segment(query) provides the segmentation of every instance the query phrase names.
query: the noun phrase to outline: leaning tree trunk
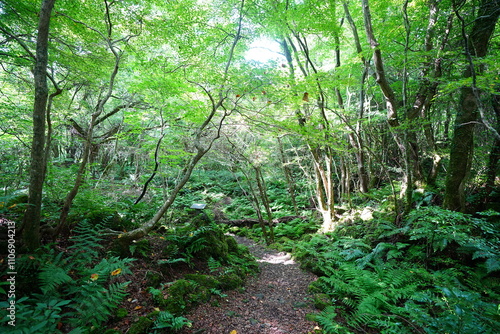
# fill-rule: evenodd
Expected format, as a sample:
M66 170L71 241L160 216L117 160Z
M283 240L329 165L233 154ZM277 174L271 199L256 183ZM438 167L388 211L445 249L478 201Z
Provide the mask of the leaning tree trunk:
M473 157L474 145L474 131L478 118L478 102L477 98L478 94L475 83L476 79L476 74L472 57L482 57L486 56L490 39L493 33L500 14L500 0L482 0L478 15L475 21L471 32L469 36L465 33L465 23L460 15L457 8L454 8L457 16L462 24L462 33L465 45L465 52L468 59L468 65L464 72L464 78L472 78L473 85L461 88L460 104L455 121L455 127L451 145L450 156L444 199L444 207L451 210L460 211L465 211L465 185Z
M50 19L55 0L45 0L42 4L39 18L38 33L36 47L36 61L34 69L35 93L35 97L33 113L33 137L31 151L31 158L30 181L28 203L27 209L24 216L22 228L23 228L22 237L24 245L28 250L32 251L40 246L40 219L41 215L42 193L46 166L45 153L45 131L46 113L48 97L48 88L46 75L48 60L48 42Z
M215 118L217 113L222 106L226 98L224 94L226 90L225 86L229 77L229 70L233 60L234 52L241 35L243 16L243 10L245 1L241 0L239 11L238 26L228 55L228 59L225 65L223 82L219 89L219 98L216 100L214 96L207 90L200 85L209 99L212 105L210 113L204 121L198 128L194 140L194 145L196 152L191 158L183 170L181 178L169 195L168 197L152 218L136 229L123 233L118 236L117 244L122 247L127 247L135 240L142 238L150 233L158 223L168 209L170 208L180 191L188 181L194 169L198 163L211 148L216 140L220 138L222 125L225 119L228 115L228 111L224 108L223 114L218 122L216 133L209 141L207 145L203 147L202 139L207 133L206 128L215 122Z

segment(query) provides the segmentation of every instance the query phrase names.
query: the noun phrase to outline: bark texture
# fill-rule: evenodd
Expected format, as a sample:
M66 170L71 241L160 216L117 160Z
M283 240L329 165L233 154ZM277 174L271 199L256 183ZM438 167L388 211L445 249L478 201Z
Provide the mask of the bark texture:
M29 190L28 206L24 216L22 228L22 237L24 245L28 250L34 250L40 246L40 221L43 186L46 166L45 153L45 127L48 96L48 88L46 75L48 60L48 42L51 12L54 6L55 0L45 0L42 4L39 18L37 42L36 43L36 60L34 70L35 96L33 114L33 137L31 151L30 183Z
M475 84L476 71L472 58L478 58L486 56L488 49L489 42L493 33L500 14L500 0L482 0L478 15L473 25L471 32L468 36L465 32L465 23L461 17L458 9L455 8L456 15L461 20L465 44L465 49L469 62L467 67L464 72L464 77L468 78L472 78L473 85L461 88L460 105L455 121L454 132L451 145L450 156L444 201L444 206L448 209L458 211L465 211L465 185L470 169L473 156L474 146L474 131L478 118L478 103L477 99L478 93Z

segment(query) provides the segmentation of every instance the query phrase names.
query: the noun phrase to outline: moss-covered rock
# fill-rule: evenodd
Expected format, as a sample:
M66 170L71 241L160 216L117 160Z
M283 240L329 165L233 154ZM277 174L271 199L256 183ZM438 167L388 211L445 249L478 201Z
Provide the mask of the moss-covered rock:
M168 298L164 302L166 310L175 315L180 315L185 313L195 306L199 304L210 300L211 294L208 288L190 280L185 279L181 279L174 282L168 289Z
M198 285L197 283L184 279L179 279L173 283L168 287L168 291L171 296L184 296L196 290L196 288Z
M125 227L123 221L120 216L116 210L104 209L97 210L91 211L84 215L84 219L88 220L91 224L102 224L105 228L109 228L115 230L121 230Z
M127 334L145 334L149 333L149 330L153 323L153 320L146 316L147 317L140 317L138 321L133 324L128 331Z
M118 330L114 329L109 329L105 331L104 334L122 334L122 332Z
M220 283L216 278L211 275L195 274L186 274L185 276L184 274L184 279L196 282L197 283L201 286L203 286L210 289L211 288L218 288L220 284Z
M215 259L222 260L226 260L228 257L228 245L225 237L222 230L218 228L212 228L214 229L209 229L204 233L200 234L200 238L204 238L206 247L202 250L196 253L195 252L195 256L202 259L207 259L211 257Z
M226 235L225 236L225 240L227 244L228 248L228 252L231 253L235 254L239 254L241 249L238 246L238 244L234 238L234 237Z
M146 275L146 284L148 287L152 287L155 288L159 287L161 282L162 282L162 276L160 273L156 272L152 272L148 271Z
M11 206L23 203L28 203L28 194L22 193L18 193L20 194L16 194L9 197L5 203L6 208L7 207L11 207Z
M220 283L220 288L223 290L232 290L244 285L244 281L240 276L235 273L226 273L228 274L221 275L218 279Z
M28 195L24 193L20 192L15 194L6 196L0 197L0 211L5 212L9 212L7 213L12 214L15 216L23 214L26 208L28 200Z

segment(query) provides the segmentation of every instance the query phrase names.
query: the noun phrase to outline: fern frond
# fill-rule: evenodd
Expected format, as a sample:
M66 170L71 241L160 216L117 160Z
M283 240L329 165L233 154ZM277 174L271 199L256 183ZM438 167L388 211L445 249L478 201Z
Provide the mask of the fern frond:
M207 265L211 273L218 271L222 266L221 262L217 260L216 260L212 257L210 257L207 261Z
M51 263L48 263L42 267L38 277L41 282L41 289L44 294L47 294L56 290L60 286L64 284L72 282L73 278L69 276L67 270L63 269L63 268Z
M158 329L167 328L172 330L177 331L185 327L191 327L191 322L187 318L181 317L177 317L167 311L160 311L154 323L154 329Z
M106 288L96 282L89 282L87 285L80 286L78 290L73 289L74 292L79 291L75 295L74 302L70 307L74 308L78 315L78 319L73 319L74 322L82 325L86 325L90 324L97 327L103 322L107 320L112 314L112 310L117 307L120 302L127 296L126 288L130 282L110 284L107 290Z
M201 251L207 247L207 241L204 237L200 237L196 239L186 248L187 255L188 254L193 254L197 253Z
M500 257L498 256L494 256L496 257L491 257L487 259L485 263L486 267L488 273L491 273L495 271L500 271Z
M70 239L75 243L67 249L73 250L71 257L71 261L78 267L92 263L95 259L99 257L99 249L104 248L100 243L102 240L99 233L99 229L100 225L93 225L84 219L75 228L76 235Z
M336 319L337 315L336 311L337 311L336 307L332 306L328 306L320 314L316 316L315 320L321 327L326 334L353 334L348 329L340 324Z

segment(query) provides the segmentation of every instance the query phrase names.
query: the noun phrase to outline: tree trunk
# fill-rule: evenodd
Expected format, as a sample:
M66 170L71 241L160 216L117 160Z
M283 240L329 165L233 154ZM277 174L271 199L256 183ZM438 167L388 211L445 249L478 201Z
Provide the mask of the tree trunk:
M114 56L114 66L107 84L107 90L105 95L100 99L92 116L87 130L79 129L78 132L83 135L85 140L83 157L78 170L73 187L67 195L62 208L58 225L56 229L54 237L60 234L66 227L67 218L74 199L78 193L84 177L88 162L91 158L94 138L94 128L103 120L98 117L103 113L106 104L111 97L114 89L115 80L118 73L121 58L112 41L108 38L107 42L110 50ZM109 113L103 117L109 116L111 114ZM77 122L72 121L75 126ZM108 26L112 26L110 21Z
M403 163L402 192L407 194L407 199L412 190L411 183L411 177L408 166L408 153L407 144L403 137L404 134L398 119L398 104L393 90L390 85L385 73L384 65L380 48L373 31L370 8L369 5L368 0L362 0L363 13L364 19L365 29L369 44L373 51L373 60L375 67L375 79L385 98L387 110L387 119L391 132L392 136L400 151ZM411 203L407 203L406 207Z
M321 230L323 232L333 231L336 227L335 222L334 189L334 185L332 171L332 149L326 148L324 152L317 148L308 147L313 158L313 167L315 175L316 186L317 208L321 214L323 219Z
M267 221L269 229L269 239L266 243L270 244L274 242L274 233L272 213L271 210L265 184L260 166L254 166L255 174L258 188L262 203L266 211L267 217Z
M485 185L488 193L493 189L495 185L495 181L497 177L498 163L500 160L500 140L497 138L495 138L493 145L491 149L488 161L487 169L486 174L486 183ZM493 96L493 102L492 102L496 117L496 128L499 133L500 131L500 96L496 95L497 96Z
M360 56L364 66L360 84L359 99L360 104L356 126L355 133L349 133L348 138L351 145L355 150L356 159L359 177L359 191L363 193L367 193L369 189L370 181L365 162L365 152L361 128L361 121L364 117L365 101L365 83L369 70L369 63L363 55L361 44L357 28L348 8L348 4L344 1L343 5L345 14L348 22L349 22L354 39L357 52Z
M332 173L333 150L327 146L325 149L320 149L317 143L306 142L308 149L313 159L313 167L315 178L316 187L317 207L323 218L322 231L325 232L334 230L335 226L334 185ZM297 41L305 57L307 66L302 66L297 56L297 50L292 41L288 38L288 44L282 43L283 48L290 46L297 58L297 62L304 76L308 77L308 72L306 68L310 67L313 72L317 75L317 71L312 60L311 60L307 44L301 36L290 29ZM323 131L325 136L325 142L330 138L329 130L329 121L326 115L325 98L323 90L320 81L316 80L319 95L317 102L321 118L321 131ZM298 109L296 113L298 122L300 127L306 127L306 120L304 116L309 108L307 95L304 95L303 101L305 102L304 107L305 111L304 114ZM291 54L290 50L285 49L285 54ZM290 66L293 65L288 56L287 58Z
M33 251L40 246L40 223L42 196L45 172L46 168L45 151L45 131L46 113L48 97L48 88L46 75L48 60L48 40L51 14L55 0L45 0L42 4L39 16L38 33L36 45L36 61L34 69L35 96L33 114L33 137L31 149L30 183L29 190L28 205L23 219L22 230L22 237L24 245L29 251Z
M66 226L66 222L74 199L77 195L80 187L83 181L87 164L91 153L92 142L93 138L93 130L96 117L95 113L92 117L90 124L85 140L83 156L78 170L76 175L75 180L73 187L67 195L64 202L61 212L58 225L55 232L54 237L59 235L62 231L63 232Z
M476 70L472 61L472 57L482 57L486 56L490 39L493 33L500 14L500 0L482 0L478 15L475 21L471 32L468 37L465 31L465 23L459 13L457 8L454 8L456 14L462 24L462 33L465 45L465 52L469 62L463 76L466 78L472 78L473 85L461 88L460 105L455 121L454 132L451 145L450 156L444 199L444 207L451 210L460 211L465 211L465 185L470 169L473 156L474 146L474 129L478 119L477 90L475 83L476 77Z
M295 197L295 185L293 181L293 176L291 171L288 165L288 162L284 152L283 145L280 137L278 136L277 138L278 142L278 146L283 170L286 182L287 182L288 192L290 196L290 199L294 208L294 211L295 215L298 215L298 206Z

